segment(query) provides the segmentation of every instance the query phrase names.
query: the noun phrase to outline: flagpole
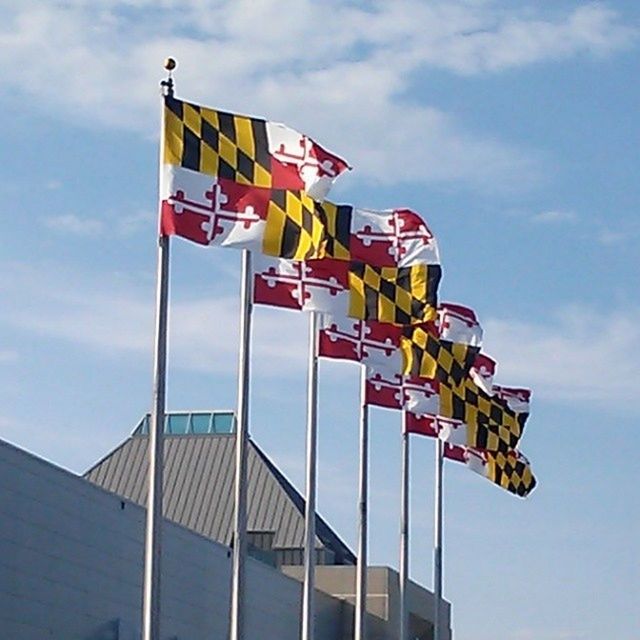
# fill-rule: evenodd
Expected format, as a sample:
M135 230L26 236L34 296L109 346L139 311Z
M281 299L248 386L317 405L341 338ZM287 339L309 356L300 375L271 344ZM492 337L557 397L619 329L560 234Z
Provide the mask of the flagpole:
M301 640L314 640L315 592L315 570L316 558L315 549L316 477L317 449L317 386L318 344L318 312L311 311L309 321L308 387L307 392L307 431L306 454L306 491L305 524L304 571L302 619Z
M409 434L407 428L406 410L402 410L402 478L401 501L400 538L400 629L399 640L409 640L409 630L408 626L409 618L407 608L407 598L409 563L409 495L410 459Z
M164 424L165 418L168 308L170 253L169 237L159 232L158 247L156 304L156 326L154 348L153 396L149 428L148 459L148 486L144 562L142 615L143 640L160 640L160 606L162 538ZM164 96L173 96L173 80L171 74L176 65L174 59L168 58L163 65L168 72L168 78L161 82ZM159 150L159 225L161 218L161 202L160 183L164 146L164 104L162 104L161 131Z
M366 640L366 607L367 601L368 529L368 456L369 424L369 412L366 400L366 389L367 373L366 366L361 365L360 406L360 457L359 480L359 530L356 584L356 600L354 640Z
M440 627L442 588L442 528L443 506L443 452L444 442L438 437L436 437L435 468L435 492L434 507L435 511L434 518L434 562L433 566L434 600L435 604L434 613L434 640L442 640Z
M240 310L240 338L238 372L237 418L235 444L235 474L233 552L230 636L230 640L243 640L245 636L244 630L245 590L245 568L247 553L247 461L250 371L250 345L252 310L252 278L251 253L247 250L242 250Z

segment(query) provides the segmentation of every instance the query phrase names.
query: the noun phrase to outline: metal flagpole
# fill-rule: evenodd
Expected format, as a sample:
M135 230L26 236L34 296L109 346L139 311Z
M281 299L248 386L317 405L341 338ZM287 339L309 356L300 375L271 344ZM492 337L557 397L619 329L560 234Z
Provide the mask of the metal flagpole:
M159 233L156 304L156 324L154 356L153 399L149 429L148 478L148 488L144 563L142 616L143 640L160 640L160 606L161 572L163 485L163 444L166 396L167 327L168 321L169 269L170 246L169 237ZM173 96L173 83L171 72L176 66L174 59L168 58L164 65L169 74L167 79L160 83L166 96ZM164 146L164 104L162 105L161 132L159 156L159 174L162 170L162 165ZM159 187L159 223L161 214L161 196Z
M314 640L315 592L315 565L316 561L315 546L316 481L317 439L317 375L318 353L318 313L313 310L310 314L309 329L309 347L307 403L306 483L305 530L303 598L301 640Z
M400 629L399 640L409 640L409 619L407 607L407 597L409 562L409 458L410 451L409 444L409 435L407 428L406 411L402 410L402 478L401 501L400 564Z
M354 640L366 640L366 613L367 593L368 537L368 468L369 412L366 400L366 387L367 373L365 365L361 365L360 412L360 457L359 480L359 530L356 583L356 599Z
M247 459L250 359L250 339L252 312L252 282L251 253L247 250L242 251L240 337L238 377L237 419L235 445L236 449L235 470L235 504L233 546L233 564L230 633L230 640L244 640L245 574L245 563L247 552Z
M433 578L434 588L434 599L435 603L434 614L434 640L441 640L440 617L441 609L442 587L442 527L443 505L442 501L443 467L443 441L437 436L436 441L435 464L435 483L434 546L434 574Z

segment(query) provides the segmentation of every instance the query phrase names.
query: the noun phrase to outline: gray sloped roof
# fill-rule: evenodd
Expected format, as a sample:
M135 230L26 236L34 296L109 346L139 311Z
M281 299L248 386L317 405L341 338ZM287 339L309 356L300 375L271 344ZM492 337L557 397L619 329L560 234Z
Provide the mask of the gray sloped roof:
M175 435L165 434L164 493L164 516L199 533L227 545L232 542L234 498L235 436L231 434ZM304 544L304 499L253 441L249 441L247 454L248 472L248 530L274 533L273 549L303 548ZM133 435L84 474L87 479L111 491L142 505L146 504L147 486L147 460L148 438L144 435ZM334 552L338 563L355 564L355 556L323 519L316 516L316 548L326 547Z

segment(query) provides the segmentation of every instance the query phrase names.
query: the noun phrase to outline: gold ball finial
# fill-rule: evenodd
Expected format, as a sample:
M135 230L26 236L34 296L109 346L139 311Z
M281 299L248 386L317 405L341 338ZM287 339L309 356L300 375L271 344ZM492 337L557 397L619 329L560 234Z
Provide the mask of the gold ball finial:
M176 68L177 64L177 63L175 59L171 57L167 57L164 62L164 67L167 71L171 71Z

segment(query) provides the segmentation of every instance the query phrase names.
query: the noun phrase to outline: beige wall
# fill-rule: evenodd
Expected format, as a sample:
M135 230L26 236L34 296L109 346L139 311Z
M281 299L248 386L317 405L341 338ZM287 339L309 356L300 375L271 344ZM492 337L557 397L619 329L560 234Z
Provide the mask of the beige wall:
M367 622L368 640L397 640L399 625L399 581L397 572L387 567L370 567L367 576ZM342 638L348 640L352 639L353 615L353 607L355 603L355 586L356 568L349 566L318 566L316 570L316 589L343 600L350 605L345 612L345 625ZM434 597L432 593L414 582L410 582L407 596L410 619L410 631L413 635L411 639L431 640L433 636ZM447 602L442 600L442 639L451 640L450 621L451 605ZM304 568L296 566L286 566L281 569L287 574L302 581Z

